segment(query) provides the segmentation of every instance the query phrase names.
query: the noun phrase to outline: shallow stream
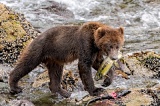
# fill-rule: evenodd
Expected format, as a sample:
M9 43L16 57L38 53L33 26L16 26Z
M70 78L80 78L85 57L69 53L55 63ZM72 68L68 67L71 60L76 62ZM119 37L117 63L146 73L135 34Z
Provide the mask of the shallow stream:
M42 32L51 27L59 25L74 24L80 24L87 21L100 21L114 27L124 26L125 30L125 38L126 42L123 48L123 52L124 54L132 52L140 51L145 50L153 50L160 53L160 0L36 0L0 0L0 2L5 4L13 9L18 12L23 13L26 18L34 27ZM124 79L119 77L118 76L110 87L111 88L118 87L122 87L127 88L133 86L143 87L142 83L145 83L146 78L137 78L131 77L131 79L127 81ZM70 69L72 70L78 68L73 64L65 69ZM56 99L50 98L49 102L55 102ZM25 97L33 96L34 94L29 94ZM61 103L57 106L63 105L63 101L61 105ZM45 91L48 92L48 89ZM19 96L22 97L23 95ZM160 82L159 80L156 80ZM37 105L38 106L38 102Z

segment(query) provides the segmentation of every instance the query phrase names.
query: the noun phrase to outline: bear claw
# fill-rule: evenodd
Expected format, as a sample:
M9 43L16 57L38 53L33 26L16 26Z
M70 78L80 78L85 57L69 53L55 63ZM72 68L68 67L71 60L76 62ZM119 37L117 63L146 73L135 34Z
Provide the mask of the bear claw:
M11 88L10 93L14 95L15 94L22 92L22 88L18 87L13 87L15 88Z
M90 96L96 96L101 95L104 91L106 89L101 88L97 88L93 91L93 95Z
M61 89L58 93L62 96L66 98L69 98L71 95L71 93L66 91L67 90Z

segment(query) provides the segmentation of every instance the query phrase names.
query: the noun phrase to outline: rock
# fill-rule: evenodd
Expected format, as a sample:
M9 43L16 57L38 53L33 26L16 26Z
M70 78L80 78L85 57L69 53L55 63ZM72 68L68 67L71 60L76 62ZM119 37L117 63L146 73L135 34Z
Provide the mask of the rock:
M159 76L160 68L160 54L156 54L155 52L151 51L146 51L142 52L138 52L126 55L125 57L124 55L125 66L124 71L125 71L132 74L132 75L143 76L150 77L150 78L152 77Z
M76 87L76 90L79 86L79 80L80 80L78 76L76 76L71 72L73 71L64 70L63 74L62 83L61 81L62 88L67 90L71 92L75 90ZM38 75L38 76L33 83L32 86L35 88L42 86L50 81L49 79L48 72L47 70L45 71Z
M37 77L32 85L35 89L36 88L42 86L44 84L49 82L48 70L47 72L47 70L43 72Z
M128 10L139 6L138 2L133 0L122 0L124 1L120 4L119 5L120 8L123 9L127 8Z
M13 64L17 59L19 55L26 45L34 38L39 35L39 32L34 29L29 22L27 22L23 15L18 13L16 13L12 10L4 5L0 3L0 63L6 63Z
M151 96L144 94L143 95L140 91L139 93L139 90L137 90L133 89L132 91L131 89L131 93L127 95L123 98L122 96L122 99L123 103L127 106L135 106L146 105L144 106L149 105L152 103L150 102L154 100L151 98Z
M157 0L142 0L146 3L150 3L155 2L160 2Z
M12 69L12 67L7 66L3 64L0 64L0 82L8 82L8 75L9 73Z
M128 106L139 106L143 105L146 106L151 105L152 101L154 101L154 100L151 95L144 93L141 92L142 89L138 88L134 89L136 88L128 90L131 91L131 92L127 94L120 97L121 98L109 99L103 99L96 102L96 101L90 105L98 106L96 105L105 106L109 106L107 105L111 106L109 105L114 106L123 106L121 105ZM107 91L110 96L113 92L117 94L116 92L118 92L118 91L111 89L113 90L107 90ZM96 97L84 97L83 100L86 100L87 98L87 102L88 101L92 99L93 100L94 98L98 98ZM122 89L121 89L122 91L124 90ZM88 106L87 104L86 106Z
M116 74L121 76L122 78L129 79L129 77L126 73L121 70L115 70Z
M9 102L9 106L35 106L35 105L27 100L13 100Z
M0 89L7 88L8 88L8 84L6 83L0 82Z
M86 91L78 91L80 92L76 92L72 93L70 98L71 98L77 101L77 102L83 99L84 100L83 98L88 95L90 94ZM74 100L74 102L75 102L75 101Z
M66 6L63 4L52 1L52 5L41 9L44 9L49 10L51 12L60 16L63 16L65 18L74 18L74 13L73 15L72 11L68 10Z
M10 100L12 98L9 94L9 85L7 83L1 82L0 83L0 106L6 106L6 105ZM8 106L8 105L7 104L7 106Z
M0 82L8 82L8 73L7 73L0 71Z

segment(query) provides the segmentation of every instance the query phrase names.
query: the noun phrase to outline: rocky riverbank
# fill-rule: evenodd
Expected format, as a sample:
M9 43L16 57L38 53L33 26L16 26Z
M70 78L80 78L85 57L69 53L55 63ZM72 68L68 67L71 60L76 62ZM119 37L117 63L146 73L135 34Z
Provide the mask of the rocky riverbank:
M47 70L42 67L38 67L32 72L21 80L19 84L24 88L22 93L15 95L11 95L9 92L8 79L8 75L13 68L12 65L17 59L19 55L26 45L34 38L39 35L39 32L35 30L29 22L25 19L23 15L15 12L4 5L0 3L0 63L1 61L0 68L0 106L24 106L22 105L29 106L63 106L67 105L72 106L76 106L74 105L80 106L88 103L88 105L95 106L99 105L104 106L108 105L111 106L139 106L143 105L148 106L160 106L160 54L152 51L147 51L132 53L126 53L123 57L124 71L119 70L115 70L115 77L113 83L109 87L105 88L107 94L113 97L112 99L101 99L97 101L95 99L99 97L93 97L89 96L87 92L84 89L78 74L78 70L76 65L77 61L76 61L71 64L65 66L62 85L64 89L66 89L73 93L70 99L66 99L58 95L52 95L48 87L48 82L49 82ZM101 86L101 81L97 82L95 81L96 86ZM131 91L128 93L123 93L123 91ZM93 70L93 77L95 74L95 70ZM92 100L94 101L92 103L88 102ZM105 98L106 95L101 95ZM116 95L121 95L119 97Z

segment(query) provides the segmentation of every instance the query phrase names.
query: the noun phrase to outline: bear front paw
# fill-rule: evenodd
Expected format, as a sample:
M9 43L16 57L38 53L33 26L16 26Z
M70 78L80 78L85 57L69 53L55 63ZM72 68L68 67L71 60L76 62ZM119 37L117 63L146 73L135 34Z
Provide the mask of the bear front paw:
M106 78L103 83L102 86L105 87L109 86L112 82L113 81L108 78Z
M10 93L14 95L15 94L22 92L22 88L18 87L15 87L10 89Z
M69 98L71 95L71 93L66 91L67 90L61 89L59 89L61 90L57 92L62 96L66 98Z
M106 89L100 88L95 88L95 90L89 95L93 96L97 96L101 95L104 91Z

